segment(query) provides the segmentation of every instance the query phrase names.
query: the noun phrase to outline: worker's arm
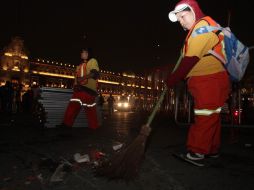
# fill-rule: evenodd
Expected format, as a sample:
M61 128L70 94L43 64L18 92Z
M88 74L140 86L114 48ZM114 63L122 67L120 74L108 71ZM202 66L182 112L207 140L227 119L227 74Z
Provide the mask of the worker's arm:
M180 63L179 66L173 73L169 74L166 80L167 87L170 88L171 88L176 84L185 78L191 70L196 64L199 60L200 59L196 56L192 56L192 57L185 56Z
M98 71L96 69L92 69L89 74L86 75L82 77L77 77L77 81L79 82L85 80L85 79L94 78L92 79L97 80L99 77L100 76Z

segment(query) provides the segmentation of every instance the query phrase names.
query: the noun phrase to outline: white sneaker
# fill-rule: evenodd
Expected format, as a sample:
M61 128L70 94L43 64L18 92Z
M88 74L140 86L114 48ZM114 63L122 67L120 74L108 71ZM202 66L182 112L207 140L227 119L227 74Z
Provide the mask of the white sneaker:
M186 156L188 159L193 160L202 160L206 157L204 156L206 155L198 153L194 153L188 152Z

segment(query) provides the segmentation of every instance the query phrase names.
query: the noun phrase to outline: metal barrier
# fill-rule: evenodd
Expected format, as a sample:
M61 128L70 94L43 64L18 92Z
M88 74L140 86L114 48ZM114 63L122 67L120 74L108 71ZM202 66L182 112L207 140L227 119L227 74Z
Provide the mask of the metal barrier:
M246 118L243 118L242 98L241 89L239 85L240 84L237 84L237 88L233 91L231 93L229 99L230 103L227 102L223 107L221 114L222 122L222 126L229 127L254 128L254 122L252 123L245 124ZM187 90L187 86L185 85L180 92L177 88L175 91L174 112L174 116L175 122L179 125L189 125L194 122L193 99L192 97Z
M189 125L192 123L194 115L193 114L193 102L192 97L187 90L186 85L180 90L179 88L175 90L175 94L174 115L175 122L179 125Z
M64 89L56 88L42 87L41 90L41 99L39 99L39 103L41 103L46 113L46 120L45 127L51 128L62 123L64 115L65 110L67 106L72 95L73 91L72 89ZM82 108L74 123L73 127L87 127L87 121L85 113L83 109Z

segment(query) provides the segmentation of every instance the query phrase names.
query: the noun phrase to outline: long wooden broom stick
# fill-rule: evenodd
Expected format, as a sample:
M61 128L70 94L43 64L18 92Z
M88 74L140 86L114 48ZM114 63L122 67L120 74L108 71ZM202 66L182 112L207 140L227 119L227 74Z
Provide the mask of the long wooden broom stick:
M159 98L150 115L146 124L142 126L142 127L139 134L129 146L113 155L111 159L104 162L99 165L96 169L96 175L99 176L104 176L110 179L124 179L125 181L129 181L137 176L142 160L144 159L145 147L148 136L150 135L151 129L150 125L156 114L164 98L167 91L167 86L165 86ZM181 56L180 56L175 67L173 71L177 68L181 60Z
M152 111L152 113L151 113L145 126L150 126L150 125L154 118L164 98L167 91L167 86L165 85L164 89L161 94L160 97ZM180 57L179 57L175 66L172 72L174 72L177 68L179 66L180 62L182 59L182 54L180 54Z

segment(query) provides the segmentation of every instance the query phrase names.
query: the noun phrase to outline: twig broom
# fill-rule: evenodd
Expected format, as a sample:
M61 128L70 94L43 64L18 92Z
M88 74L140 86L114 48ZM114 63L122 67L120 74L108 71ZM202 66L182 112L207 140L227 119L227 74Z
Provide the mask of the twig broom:
M133 142L124 149L118 152L111 157L111 159L101 163L101 165L96 168L96 175L99 176L104 176L109 178L110 179L123 179L127 181L129 181L137 176L139 168L144 157L146 141L151 131L151 129L150 125L156 114L162 102L167 91L166 85L161 95L148 119L147 124L143 125L138 136L133 140Z
M158 111L159 107L161 104L167 91L167 86L165 85L164 89L161 94L159 99L153 109L151 114L150 115L146 124L142 126L139 134L130 145L113 155L110 159L106 161L101 163L96 169L96 172L95 172L97 176L104 176L110 179L124 179L125 181L129 181L137 176L142 160L144 159L146 143L152 129L151 129L150 125L155 116L156 112ZM176 70L180 63L182 58L182 54L180 54L180 56L173 70L173 72Z

